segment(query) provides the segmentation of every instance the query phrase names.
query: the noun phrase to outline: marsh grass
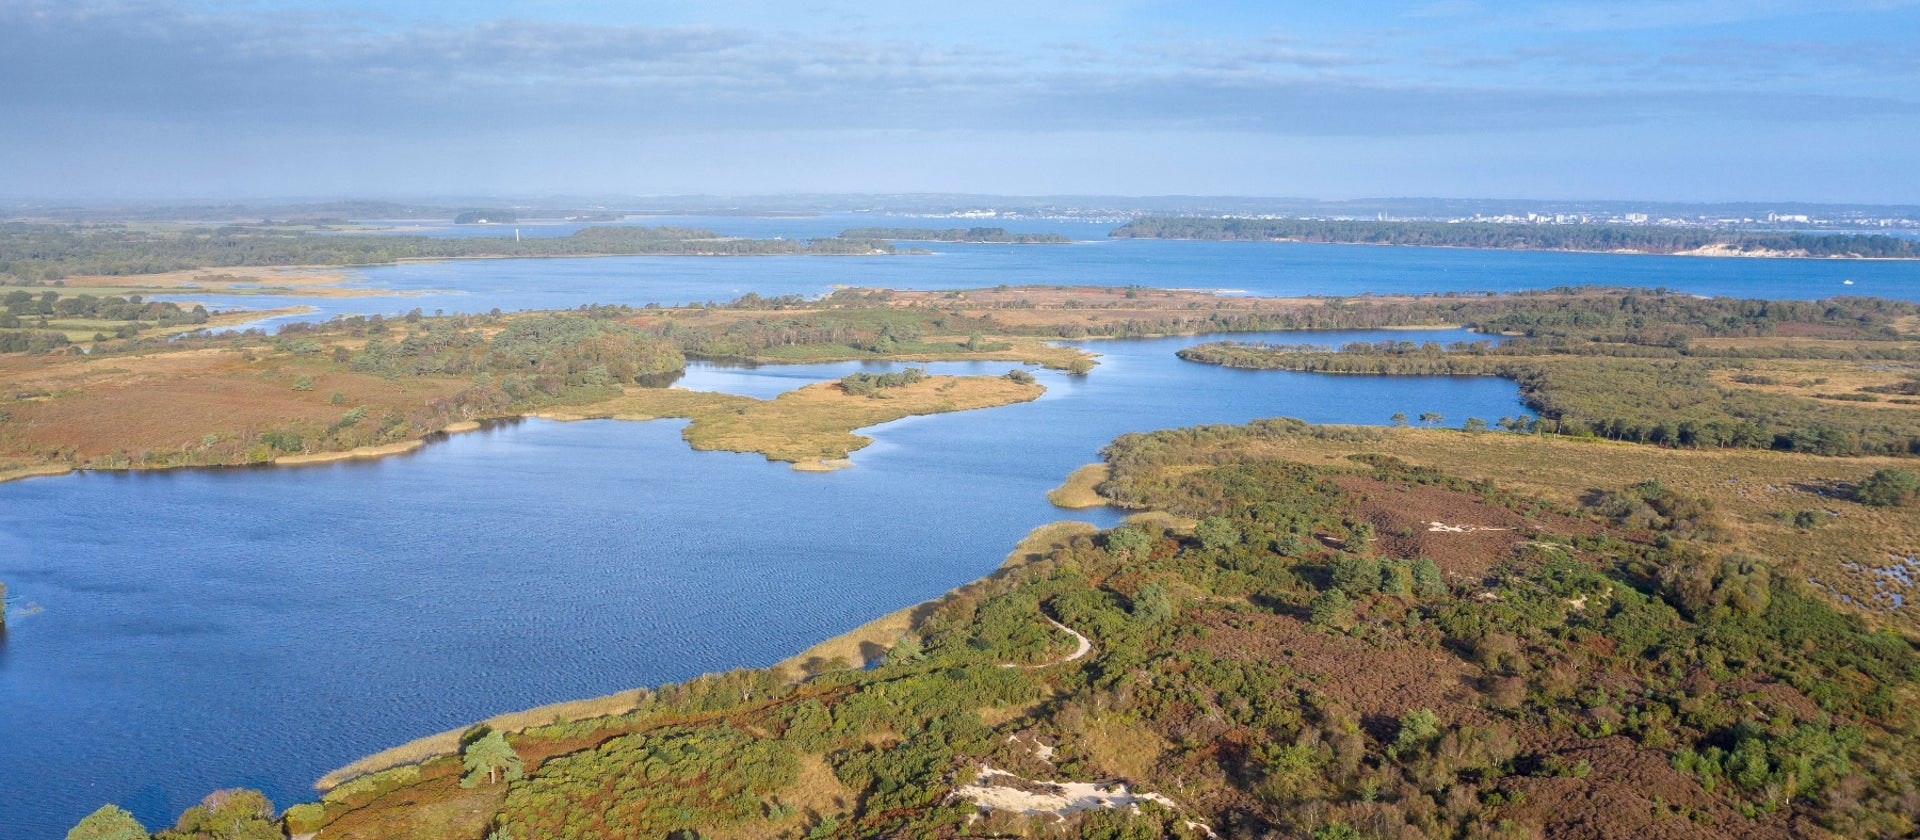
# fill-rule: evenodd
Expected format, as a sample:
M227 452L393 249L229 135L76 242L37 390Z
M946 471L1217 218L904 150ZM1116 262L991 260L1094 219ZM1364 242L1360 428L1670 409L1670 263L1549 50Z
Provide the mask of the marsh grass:
M1071 473L1062 485L1048 492L1047 497L1048 501L1058 507L1070 509L1083 509L1107 506L1108 501L1097 493L1096 487L1109 478L1110 470L1107 464L1101 463L1083 466Z

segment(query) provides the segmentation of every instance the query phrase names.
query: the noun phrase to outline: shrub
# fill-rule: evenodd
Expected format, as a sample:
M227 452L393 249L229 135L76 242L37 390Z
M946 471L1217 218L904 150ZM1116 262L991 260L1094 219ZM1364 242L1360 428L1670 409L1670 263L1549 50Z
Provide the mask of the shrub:
M1890 507L1908 503L1920 495L1920 476L1904 469L1885 468L1876 471L1858 486L1852 495L1855 500L1869 505Z

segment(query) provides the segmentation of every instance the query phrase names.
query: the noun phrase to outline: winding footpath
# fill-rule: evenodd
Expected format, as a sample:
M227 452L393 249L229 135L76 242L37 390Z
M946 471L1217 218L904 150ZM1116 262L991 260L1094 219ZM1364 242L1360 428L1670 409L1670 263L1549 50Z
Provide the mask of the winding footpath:
M1072 662L1080 659L1092 652L1093 646L1089 638L1082 634L1064 625L1050 617L1043 616L1053 627L1074 637L1077 642L1077 647L1073 653L1061 659L1037 664L1023 665L1015 663L1003 663L1001 667L1006 668L1039 669Z

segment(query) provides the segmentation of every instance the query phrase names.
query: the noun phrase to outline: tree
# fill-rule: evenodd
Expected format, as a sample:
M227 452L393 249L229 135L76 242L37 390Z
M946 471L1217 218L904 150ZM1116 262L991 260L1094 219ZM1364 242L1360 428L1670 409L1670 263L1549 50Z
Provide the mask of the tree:
M523 761L500 731L489 729L465 746L462 753L464 774L459 785L468 788L478 786L483 772L488 784L496 784L501 781L514 781L524 777Z
M1428 427L1436 426L1444 421L1444 415L1437 412L1424 412L1419 415L1419 421Z
M85 817L66 834L67 840L148 840L150 835L146 828L129 812L115 805L107 804Z
M1165 588L1155 583L1148 583L1139 588L1132 602L1132 614L1135 618L1150 624L1164 623L1175 615L1176 608L1171 597Z
M1395 739L1390 748L1390 753L1404 755L1423 748L1438 737L1441 729L1438 717L1432 710L1423 708L1408 712L1400 718Z
M1445 594L1447 590L1444 580L1438 567L1431 559L1420 558L1411 565L1412 582L1414 594L1422 598L1433 598Z
M919 660L924 654L923 646L918 637L909 634L901 636L887 652L885 661L889 664L905 663Z
M1874 472L1855 489L1853 497L1856 501L1875 506L1896 506L1913 500L1920 492L1920 476L1904 469L1884 468Z
M1355 618L1353 605L1344 592L1336 588L1323 592L1312 601L1309 608L1311 623L1317 626L1336 629L1345 629L1351 626Z
M1212 516L1201 520L1195 527L1194 534L1204 548L1211 550L1219 550L1239 544L1243 538L1239 529L1229 520L1223 517Z
M1122 527L1109 532L1107 536L1107 549L1114 555L1130 559L1144 555L1150 548L1152 540L1144 531L1133 527Z
M171 840L280 840L284 835L273 820L275 809L265 795L258 791L247 789L229 789L215 792L182 814L174 827L161 835Z
M1393 426L1403 427L1408 424L1408 416L1403 412L1395 412L1390 419Z
M1473 417L1469 417L1465 422L1462 429L1469 432L1484 432L1488 430L1488 424L1484 419Z

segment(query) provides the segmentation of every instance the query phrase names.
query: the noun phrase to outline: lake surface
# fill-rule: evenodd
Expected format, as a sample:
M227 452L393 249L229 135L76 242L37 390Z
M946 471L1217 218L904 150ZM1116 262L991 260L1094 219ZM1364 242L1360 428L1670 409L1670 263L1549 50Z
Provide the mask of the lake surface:
M1016 232L1058 232L1078 240L1066 245L905 242L932 254L880 256L628 257L454 261L373 267L357 270L355 286L394 292L401 296L336 299L293 296L250 297L184 294L176 296L223 308L256 308L300 304L317 308L302 320L341 314L399 314L414 308L448 313L570 308L586 303L645 305L728 301L745 294L818 296L841 286L936 289L1031 285L1145 286L1221 290L1226 293L1281 296L1506 291L1586 284L1662 288L1700 295L1780 299L1812 299L1858 294L1920 301L1920 261L1795 260L1682 257L1286 243L1106 239L1114 224L1050 220L967 220L845 214L836 216L767 219L748 217L657 217L644 222L706 228L730 235L801 238L830 235L853 226L933 227L1003 226ZM444 233L502 235L500 226L459 226Z
M1367 378L1234 370L1179 362L1172 351L1202 339L1094 342L1103 364L1084 379L1038 371L1049 392L1035 403L886 423L848 471L808 475L751 455L690 452L677 422L518 422L454 437L404 457L307 467L86 474L0 484L0 570L17 618L0 648L0 838L56 837L101 802L119 802L156 829L211 789L256 786L283 805L306 799L316 776L375 750L504 711L777 661L823 638L988 573L1030 527L1065 517L1112 525L1113 511L1060 512L1042 495L1121 432L1287 415L1318 422L1384 423L1392 413L1442 412L1450 424L1524 413L1511 383L1489 378ZM1073 283L1211 288L1270 294L1500 290L1594 283L1667 287L1701 294L1817 298L1842 291L1920 299L1920 264L1675 258L1271 244L1095 240L1067 246L927 245L936 255L884 257L629 258L477 261L367 268L360 282L411 296L311 301L324 312L472 311L730 299L741 294L820 294L837 285L937 288ZM1073 224L933 219L713 219L668 221L746 235L822 236L856 224L944 227L978 224L1076 233ZM872 366L848 364L745 369L695 365L679 385L763 396ZM1251 335L1289 341L1454 340L1460 332ZM1010 364L933 365L938 372L1004 373ZM287 300L255 297L231 301L254 308ZM1110 226L1081 224L1090 240Z

